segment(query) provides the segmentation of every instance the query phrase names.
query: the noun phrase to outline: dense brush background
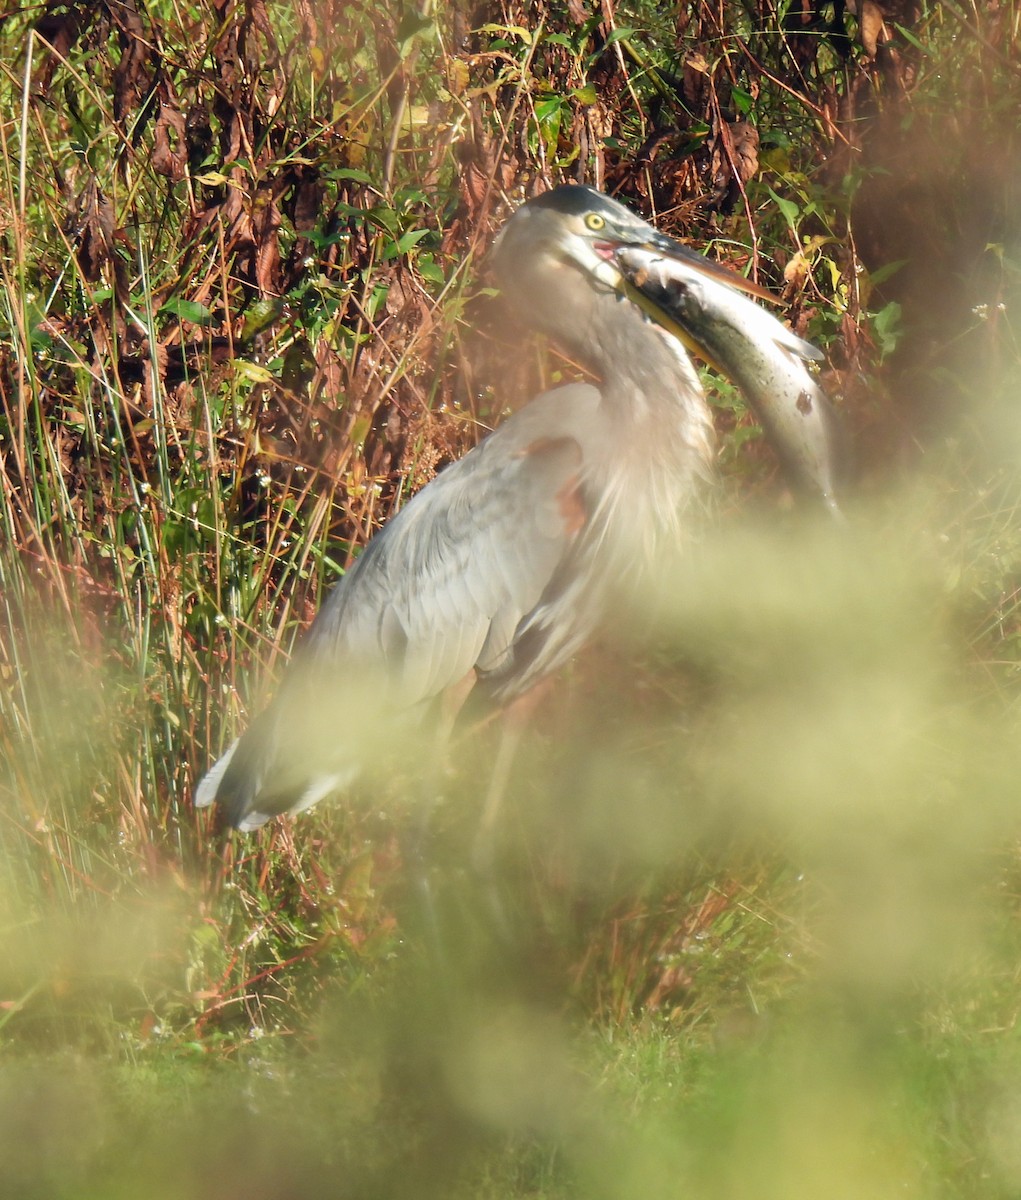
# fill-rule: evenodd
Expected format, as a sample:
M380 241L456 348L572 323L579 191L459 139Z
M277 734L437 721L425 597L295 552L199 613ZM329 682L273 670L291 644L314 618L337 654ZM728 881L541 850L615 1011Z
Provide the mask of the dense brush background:
M12 1197L642 1197L1015 1197L1021 1194L1021 743L1021 372L1019 362L1021 11L1013 0L744 0L487 2L55 0L4 7L0 47L0 1193ZM488 287L483 254L513 203L572 178L609 190L660 226L774 289L796 329L827 351L823 381L843 412L857 459L846 530L790 503L770 452L731 388L711 380L722 441L717 509L644 599L547 694L516 768L491 879L465 869L495 731L472 729L452 747L422 864L407 861L429 748L390 747L386 729L361 730L386 768L342 803L231 840L190 806L196 778L270 692L293 643L352 556L406 498L534 392L578 369L510 326Z

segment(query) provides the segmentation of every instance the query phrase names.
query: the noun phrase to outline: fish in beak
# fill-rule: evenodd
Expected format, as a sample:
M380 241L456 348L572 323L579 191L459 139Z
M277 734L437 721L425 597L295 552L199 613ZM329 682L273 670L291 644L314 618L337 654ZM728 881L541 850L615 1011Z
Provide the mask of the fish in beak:
M779 458L790 483L800 491L817 495L834 515L840 512L836 494L846 474L847 442L835 410L808 367L824 358L820 350L797 336L750 297L774 299L769 293L722 267L717 266L660 233L641 244L618 241L613 245L612 257L635 301L659 324L671 330L694 353L737 384Z

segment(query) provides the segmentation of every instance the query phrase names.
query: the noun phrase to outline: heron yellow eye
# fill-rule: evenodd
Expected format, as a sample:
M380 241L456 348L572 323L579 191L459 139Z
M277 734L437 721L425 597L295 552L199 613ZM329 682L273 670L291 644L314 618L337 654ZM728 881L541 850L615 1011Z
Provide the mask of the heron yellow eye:
M588 213L584 219L586 227L592 231L599 231L603 229L606 223L605 218L597 213Z

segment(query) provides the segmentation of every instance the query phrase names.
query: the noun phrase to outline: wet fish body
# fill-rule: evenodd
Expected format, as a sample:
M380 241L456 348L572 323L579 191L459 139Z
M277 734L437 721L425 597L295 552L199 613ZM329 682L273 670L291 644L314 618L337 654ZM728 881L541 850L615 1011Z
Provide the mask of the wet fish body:
M614 261L633 289L677 324L677 333L688 347L736 383L773 446L792 485L819 496L832 512L839 513L836 496L846 465L845 439L836 413L807 365L824 357L818 349L791 332L766 309L717 278L703 274L696 265L649 248L622 245L615 248Z

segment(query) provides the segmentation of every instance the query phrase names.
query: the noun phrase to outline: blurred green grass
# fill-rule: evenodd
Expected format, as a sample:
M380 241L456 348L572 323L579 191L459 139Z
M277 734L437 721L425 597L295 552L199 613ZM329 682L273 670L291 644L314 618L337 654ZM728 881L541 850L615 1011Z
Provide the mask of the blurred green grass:
M197 877L148 879L82 905L25 893L9 876L2 891L5 1049L0 1074L0 1178L8 1195L127 1195L143 1185L156 1196L254 1195L643 1196L677 1195L1013 1196L1019 1184L1018 999L1017 712L975 690L973 650L956 632L945 539L922 532L931 507L916 493L859 513L848 531L809 518L772 526L736 521L668 571L632 624L644 625L658 653L639 677L632 646L608 654L533 737L516 777L493 880L464 873L478 786L467 769L452 780L431 842L433 899L426 908L398 870L386 896L397 923L373 948L353 937L354 880L338 875L338 911L309 918L307 971L291 963L285 988L253 984L234 1002L207 986L226 956L262 939L284 945L274 911L289 903L281 878L264 886L265 906L226 931L214 905L203 922L190 904ZM294 824L294 836L319 841L357 818L336 813ZM180 1014L225 1003L247 1013L249 1029L211 1014L190 1031Z

